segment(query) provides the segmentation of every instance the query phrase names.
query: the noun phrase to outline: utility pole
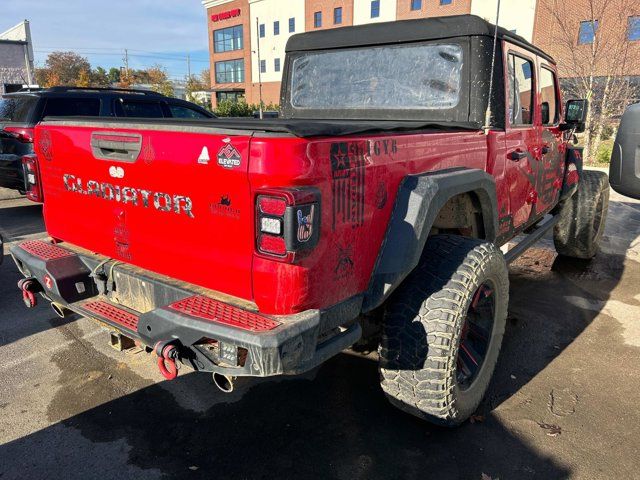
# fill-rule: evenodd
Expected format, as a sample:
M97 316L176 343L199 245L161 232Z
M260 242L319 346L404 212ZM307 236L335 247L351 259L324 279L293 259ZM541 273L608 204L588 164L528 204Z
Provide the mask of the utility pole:
M256 23L257 45L258 72L259 86L259 118L263 120L263 105L262 92L261 69L260 46L260 41L259 20L256 16Z
M125 71L128 78L129 76L129 64L128 55L128 51L126 48L124 51L124 55Z
M189 81L191 78L191 67L190 54L187 54L187 60L188 76Z

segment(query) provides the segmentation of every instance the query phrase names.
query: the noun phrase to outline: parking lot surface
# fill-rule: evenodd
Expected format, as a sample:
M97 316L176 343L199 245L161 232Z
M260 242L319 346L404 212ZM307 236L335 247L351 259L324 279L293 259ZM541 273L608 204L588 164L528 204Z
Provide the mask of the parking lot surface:
M454 429L437 428L394 409L379 390L376 355L341 354L302 377L249 381L227 396L214 388L209 375L182 370L177 380L168 383L159 375L152 357L144 353L120 353L108 346L108 334L95 322L79 317L59 319L42 300L34 310L25 309L15 284L21 276L8 255L0 269L0 479L90 478L113 479L199 478L476 479L578 478L583 479L640 478L640 460L637 455L640 417L640 203L612 193L608 225L601 251L592 263L558 258L548 238L512 265L509 316L503 348L491 387L473 422ZM45 236L40 207L21 199L0 201L0 231L8 241Z

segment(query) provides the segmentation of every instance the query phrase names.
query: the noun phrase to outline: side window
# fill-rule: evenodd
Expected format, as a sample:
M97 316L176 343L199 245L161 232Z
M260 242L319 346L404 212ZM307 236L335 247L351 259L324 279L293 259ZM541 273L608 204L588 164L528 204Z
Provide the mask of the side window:
M42 117L51 116L100 116L100 100L92 98L62 98L48 98L46 104Z
M540 73L541 104L542 114L542 121L543 125L555 125L559 120L559 114L557 92L557 82L555 74L550 70L548 68L542 67Z
M120 101L124 115L124 116L128 117L151 118L162 118L164 117L161 105L159 102L147 102L127 100L121 99Z
M169 104L169 107L172 117L177 118L189 118L193 119L210 118L200 112L184 106L177 105L173 105Z
M533 74L534 68L532 62L523 58L510 53L508 57L509 94L508 105L510 122L512 126L527 125L531 125L533 121Z

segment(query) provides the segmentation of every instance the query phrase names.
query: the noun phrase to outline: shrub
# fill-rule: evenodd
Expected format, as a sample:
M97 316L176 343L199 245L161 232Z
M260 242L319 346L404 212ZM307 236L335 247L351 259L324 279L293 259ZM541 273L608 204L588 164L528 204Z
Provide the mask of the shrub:
M254 112L259 111L259 104L248 104L244 101L222 100L224 101L219 102L217 107L214 113L220 117L252 117ZM264 111L279 111L279 106L274 104L269 104L264 107Z
M609 164L613 150L614 142L613 140L608 140L601 143L598 148L595 155L595 160L597 164Z

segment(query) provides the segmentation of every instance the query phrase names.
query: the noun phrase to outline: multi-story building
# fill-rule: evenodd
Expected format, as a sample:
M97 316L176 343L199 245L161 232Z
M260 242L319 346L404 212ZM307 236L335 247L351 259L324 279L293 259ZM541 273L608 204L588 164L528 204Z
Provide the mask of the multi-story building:
M280 84L284 63L286 42L291 35L301 32L378 22L464 14L475 14L495 23L498 0L203 0L208 16L214 106L219 100L243 97L249 103L279 103ZM640 75L640 0L513 0L501 0L499 24L541 47L559 60L561 76L572 76L576 73L562 67L571 63L573 52L588 53L597 37L622 48L601 48L603 57L615 51L625 55L625 63L620 75ZM613 2L621 5L614 8L600 8ZM599 30L606 31L606 35L595 35ZM591 10L599 18L591 18ZM601 75L609 69L602 67ZM609 55L613 61L617 55ZM604 66L608 63L598 59Z

